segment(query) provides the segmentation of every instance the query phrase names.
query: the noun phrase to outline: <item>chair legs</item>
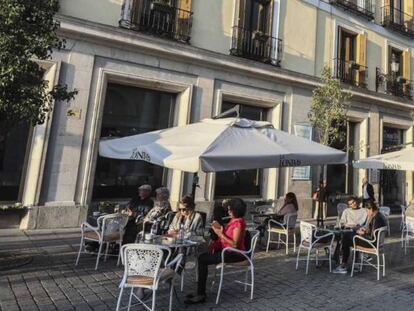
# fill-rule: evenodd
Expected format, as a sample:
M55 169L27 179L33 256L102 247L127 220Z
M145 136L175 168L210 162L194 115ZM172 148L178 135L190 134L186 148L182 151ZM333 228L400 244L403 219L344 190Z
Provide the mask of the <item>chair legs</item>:
M82 236L79 249L76 261L75 266L77 266L80 258L80 255L84 246L84 240L83 236Z
M299 245L297 254L296 265L296 270L298 270L299 259L301 247L301 245Z
M308 249L306 264L306 270L305 274L307 275L308 274L309 266L310 257L311 249Z
M250 284L251 288L251 295L250 299L253 300L254 288L254 268L252 265L251 270L251 286Z
M353 257L352 264L351 273L351 277L353 277L354 270L355 266L356 252L357 251L353 250Z
M98 252L96 261L95 270L97 270L99 262L102 249L103 243L100 243Z
M266 252L270 251L269 250L270 244L271 242L279 244L277 245L278 249L280 248L280 244L282 243L285 244L286 248L286 256L289 252L289 233L285 234L284 232L283 234L277 233L277 240L271 240L271 233L272 232L268 231L267 242L266 248ZM294 254L296 251L296 235L297 234L293 233L293 248ZM282 235L286 236L286 240L285 242L281 239L281 235Z
M378 282L380 280L381 270L382 268L382 276L385 277L385 254L383 253L381 254L370 254L371 256L373 255L377 256L377 263L378 264L374 265L369 264L375 268L376 268L377 272L377 278ZM357 252L355 249L353 252L353 257L351 273L351 278L353 275L356 263ZM361 273L364 263L364 253L360 252L358 252L358 254L360 258L359 266L359 270Z
M130 292L128 304L127 311L129 311L131 306L132 301L133 291L134 288L132 287Z
M169 306L169 311L172 311L173 296L174 288L173 281L171 281L170 288Z
M119 295L117 302L116 311L119 311L120 310L120 306L123 292L124 288L122 287L121 287Z
M218 291L216 300L216 304L218 304L221 292L222 285L224 272L224 267L222 267L220 273L220 279Z

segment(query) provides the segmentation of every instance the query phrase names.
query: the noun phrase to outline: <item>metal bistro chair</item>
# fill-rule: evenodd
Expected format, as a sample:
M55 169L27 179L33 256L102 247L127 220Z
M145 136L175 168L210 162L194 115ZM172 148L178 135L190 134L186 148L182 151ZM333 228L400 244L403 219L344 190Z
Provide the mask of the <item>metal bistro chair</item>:
M390 208L386 206L380 206L379 208L379 212L386 218L387 226L388 235L390 235L390 224L389 220L390 212Z
M403 231L402 236L402 240L405 256L407 253L407 248L410 247L414 247L414 246L409 246L409 241L410 239L414 239L414 218L412 217L406 217Z
M235 282L245 285L243 290L247 291L247 286L250 286L251 290L250 295L250 299L253 300L254 286L254 255L255 249L259 235L259 231L255 230L250 231L246 231L246 240L250 242L250 246L249 250L245 251L229 247L224 248L222 252L222 262L216 266L213 279L212 286L213 287L215 282L217 270L220 270L220 281L216 300L216 304L218 304L221 292L223 282L224 272L224 268L232 268L241 269L240 273L241 272L245 271L245 281L243 282L236 280ZM238 253L246 259L240 262L229 263L225 263L224 260L225 254L228 252L234 252ZM251 281L250 283L248 282L249 272ZM245 246L248 247L248 245Z
M301 241L299 245L296 262L296 271L298 268L300 253L301 249L305 249L307 251L306 264L306 274L308 274L311 251L314 249L316 251L315 258L317 265L319 260L329 260L329 271L332 272L332 247L334 240L334 234L331 232L320 235L318 235L318 228L314 225L307 222L301 221L300 224ZM328 249L328 259L319 259L319 249Z
M289 235L293 235L293 248L294 254L296 251L296 238L295 229L297 217L298 215L295 213L285 214L283 223L277 222L276 220L270 219L268 223L268 228L267 230L268 234L268 238L266 251L267 253L269 249L270 243L274 243L278 244L278 249L280 246L280 244L284 244L286 247L286 254L288 254L289 242ZM271 240L271 234L274 233L278 235L277 240ZM281 240L281 235L286 236L286 241Z
M401 213L400 229L403 230L404 228L405 220L405 216L406 208L408 208L404 205L400 205Z
M358 263L361 272L363 265L368 265L374 267L377 271L377 280L381 279L380 278L381 267L383 272L383 277L385 277L385 257L384 248L385 232L387 231L387 227L382 227L374 230L374 240L369 240L358 235L354 236L353 241L353 260L352 265L351 276L352 278L354 270L356 263L356 253L358 252L360 256L360 263ZM366 260L364 258L363 254L367 254L377 257L377 265L373 264ZM369 247L357 245L355 242L359 240L363 241L369 245ZM382 265L381 262L381 257L382 259Z
M340 221L343 213L348 207L346 203L338 203L337 206L337 214L336 225L334 226L339 227L340 227Z
M165 246L142 244L127 244L122 247L121 251L122 261L124 265L124 273L120 285L120 292L118 297L116 311L127 308L129 311L134 297L139 303L133 305L142 305L148 310L155 311L156 301L156 294L162 284L169 283L170 287L169 302L169 310L172 311L172 302L174 287L174 281L183 256L182 254L177 255L174 260L168 262L171 255L171 249ZM134 288L146 288L152 290L152 302L150 307L136 295L134 293ZM130 289L128 304L126 307L121 307L121 302L124 289ZM164 268L161 267L165 253L167 255L165 261L166 263Z
M85 253L83 250L86 241L91 241L99 243L99 247L95 266L95 270L97 270L103 246L106 244L105 256L104 261L106 261L108 254L109 244L114 243L118 244L120 249L121 247L124 230L128 220L128 216L124 214L115 213L117 214L104 215L98 218L97 222L98 226L94 227L89 224L85 222L81 224L81 240L78 254L75 265L76 266L78 265L81 252ZM119 266L120 256L118 253L118 259L117 264Z

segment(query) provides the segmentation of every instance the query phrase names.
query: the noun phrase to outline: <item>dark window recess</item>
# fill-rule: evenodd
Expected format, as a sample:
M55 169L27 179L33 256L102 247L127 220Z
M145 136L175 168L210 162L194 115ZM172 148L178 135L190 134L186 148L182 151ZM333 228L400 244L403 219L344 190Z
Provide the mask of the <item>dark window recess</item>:
M100 137L121 137L133 135L166 128L173 125L173 114L175 99L175 94L115 84L109 84L107 90ZM95 174L92 200L128 198L136 194L137 185L149 182L154 188L166 184L166 170L162 167L150 164L143 161L127 160L120 160L105 158L98 156Z
M173 0L132 0L130 1L125 1L122 8L121 19L119 23L121 27L130 29L177 41L188 43L191 37L192 18L193 12L178 6L180 2Z
M385 5L381 8L382 14L381 22L383 26L392 30L399 33L409 37L414 38L414 17L408 14L403 11L402 2L397 0L391 0L389 4Z
M8 135L1 131L0 132L0 201L20 201L20 186L22 182L23 170L25 166L26 153L29 134L30 132L30 125L27 123L23 123L10 131Z
M329 0L329 4L330 3L335 6L339 7L344 10L367 19L370 20L374 19L374 15L375 9L374 5L373 0Z
M216 197L238 196L244 196L261 197L261 187L263 172L264 171L260 169L254 170L242 170L216 173L215 194ZM265 121L267 118L267 109L265 108L245 105L240 105L240 117L261 121ZM223 102L221 111L224 112L236 106L237 104L230 102Z

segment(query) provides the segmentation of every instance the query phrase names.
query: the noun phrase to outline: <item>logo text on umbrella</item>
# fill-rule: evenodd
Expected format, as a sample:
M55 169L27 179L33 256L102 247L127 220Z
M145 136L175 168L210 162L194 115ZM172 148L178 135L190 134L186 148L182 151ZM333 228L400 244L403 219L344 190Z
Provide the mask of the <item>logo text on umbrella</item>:
M130 159L137 160L141 160L149 162L151 162L151 158L149 154L144 151L141 151L137 149L139 148L134 148L130 157Z

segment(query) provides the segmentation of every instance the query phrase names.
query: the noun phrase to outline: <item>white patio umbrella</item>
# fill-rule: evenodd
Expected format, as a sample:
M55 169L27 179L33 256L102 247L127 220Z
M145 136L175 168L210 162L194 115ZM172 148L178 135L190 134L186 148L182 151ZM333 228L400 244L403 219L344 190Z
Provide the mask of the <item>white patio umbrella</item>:
M281 167L347 163L346 153L273 128L269 122L261 122L237 118L226 118L224 119L205 119L196 123L121 138L101 140L99 147L99 154L104 157L119 159L126 159L141 160L168 168L195 173L199 171L210 172Z
M401 150L393 152L382 154L359 160L354 162L353 166L356 168L367 169L378 169L382 170L386 169L393 170L414 171L414 147L408 147Z

